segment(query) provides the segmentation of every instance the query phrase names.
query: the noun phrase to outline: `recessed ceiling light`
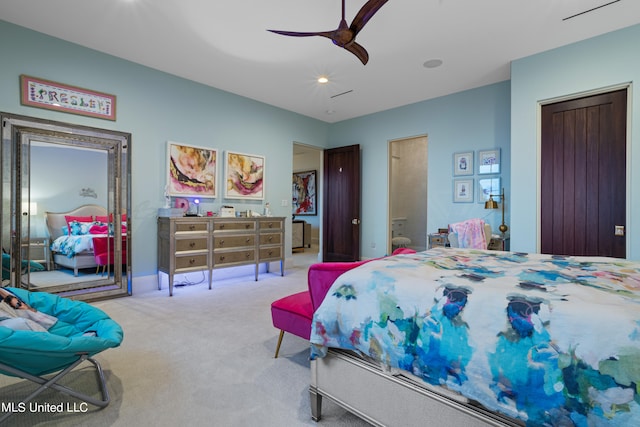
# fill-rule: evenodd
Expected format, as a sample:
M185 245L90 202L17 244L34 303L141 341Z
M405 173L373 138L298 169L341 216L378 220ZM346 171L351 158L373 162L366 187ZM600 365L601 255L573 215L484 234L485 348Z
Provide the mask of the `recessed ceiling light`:
M334 113L335 111L330 109L328 110L327 110L324 112L328 115L330 115Z
M444 62L440 59L431 59L429 60L428 60L422 65L426 68L436 68L442 65L443 63Z
M328 83L329 80L328 79L326 76L321 76L317 79L318 83L323 84Z

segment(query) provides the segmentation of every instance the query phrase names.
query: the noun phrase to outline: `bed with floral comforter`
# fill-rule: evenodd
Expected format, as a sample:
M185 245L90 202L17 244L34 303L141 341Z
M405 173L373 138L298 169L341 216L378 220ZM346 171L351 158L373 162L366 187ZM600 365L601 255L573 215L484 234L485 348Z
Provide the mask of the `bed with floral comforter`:
M337 279L314 315L311 334L312 358L323 357L329 347L353 350L377 361L385 367L406 370L429 384L443 386L479 403L489 409L523 421L530 426L623 426L638 425L640 416L640 263L601 257L572 257L476 250L437 248L416 254L395 256L372 261L347 272Z

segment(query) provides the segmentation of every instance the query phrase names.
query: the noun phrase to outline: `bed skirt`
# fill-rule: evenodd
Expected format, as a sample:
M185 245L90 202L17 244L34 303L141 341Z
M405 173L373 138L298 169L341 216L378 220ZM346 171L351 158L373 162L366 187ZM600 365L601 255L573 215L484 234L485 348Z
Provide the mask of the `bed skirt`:
M414 425L438 427L445 425L452 427L507 427L524 426L524 423L487 410L454 393L447 393L402 373L402 371L392 372L385 372L380 367L349 352L330 348L325 358L317 358L311 361L311 377L310 394L312 418L316 421L321 419L322 398L326 397L345 409L376 426L401 426Z

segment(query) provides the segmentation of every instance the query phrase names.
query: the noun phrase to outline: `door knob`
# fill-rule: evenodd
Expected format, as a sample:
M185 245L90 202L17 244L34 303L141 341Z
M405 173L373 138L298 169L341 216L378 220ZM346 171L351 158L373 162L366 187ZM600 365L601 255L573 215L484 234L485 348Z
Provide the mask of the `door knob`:
M623 225L615 225L614 234L616 236L624 236L625 234L625 226Z
M354 218L353 220L352 218L352 224L354 225L358 225L360 224L360 220L358 218Z

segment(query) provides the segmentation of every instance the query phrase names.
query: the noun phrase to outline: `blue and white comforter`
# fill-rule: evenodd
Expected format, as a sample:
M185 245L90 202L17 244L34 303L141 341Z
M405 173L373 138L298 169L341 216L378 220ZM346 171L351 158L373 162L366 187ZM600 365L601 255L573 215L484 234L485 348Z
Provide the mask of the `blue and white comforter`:
M407 370L431 384L444 386L478 402L490 409L526 421L527 425L624 426L639 425L640 411L640 263L610 258L569 257L490 251L439 248L415 254L395 256L369 262L340 276L314 315L311 337L312 357L323 357L328 347L351 349L373 358L385 366Z
M93 243L92 241L93 237L104 237L105 235L87 235L71 235L61 236L54 240L51 246L52 252L64 254L69 258L73 258L77 253L86 252L93 252Z

